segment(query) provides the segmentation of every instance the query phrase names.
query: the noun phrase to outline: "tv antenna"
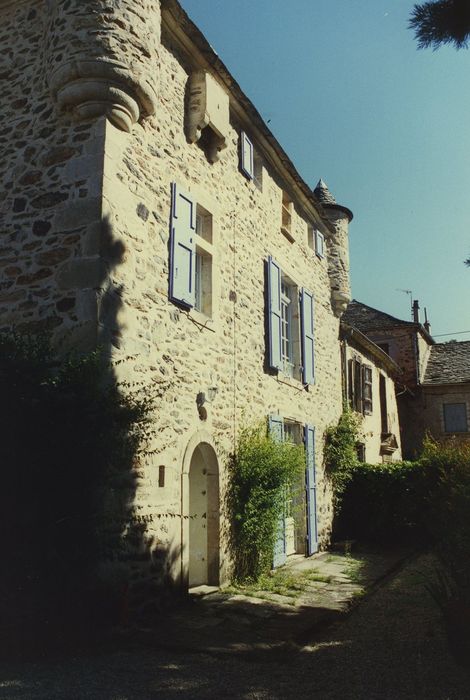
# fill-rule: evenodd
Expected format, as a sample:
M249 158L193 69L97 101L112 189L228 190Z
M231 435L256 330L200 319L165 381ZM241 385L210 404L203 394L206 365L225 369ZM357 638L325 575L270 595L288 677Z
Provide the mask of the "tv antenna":
M410 310L411 316L413 319L413 297L412 290L406 289L397 288L396 291L399 291L408 295L409 296L410 304Z

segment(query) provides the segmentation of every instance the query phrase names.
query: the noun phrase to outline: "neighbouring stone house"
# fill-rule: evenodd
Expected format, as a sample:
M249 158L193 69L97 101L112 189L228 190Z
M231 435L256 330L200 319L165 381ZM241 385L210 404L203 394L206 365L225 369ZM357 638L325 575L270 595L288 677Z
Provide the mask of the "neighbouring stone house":
M154 417L154 439L138 473L135 511L153 555L166 562L168 577L184 586L223 583L229 576L228 526L225 508L226 460L243 425L268 420L275 434L306 443L305 498L288 521L276 563L292 552L309 554L328 544L332 520L332 492L322 466L323 431L338 420L342 407L339 319L349 300L348 226L353 214L335 201L323 182L312 192L211 46L175 0L67 0L0 0L0 42L2 89L0 96L1 190L0 304L1 326L30 331L49 329L55 343L84 349L101 345L109 353L118 382L142 383L160 394ZM385 377L391 364L379 357Z
M421 442L426 432L439 440L451 438L459 440L469 440L470 433L470 341L458 342L454 340L446 343L437 343L431 346L430 353L422 383L415 423L417 436L417 440Z
M460 342L436 343L430 334L429 322L420 323L418 301L413 301L413 321L403 321L353 299L343 317L343 321L354 325L388 354L402 370L396 381L396 388L403 453L406 458L414 458L420 453L426 432L438 440L450 437L461 439L470 437L470 425L468 420L470 393L470 342Z
M359 459L373 464L388 461L397 461L402 458L399 419L395 387L401 376L401 370L388 354L356 328L342 321L341 330L343 369L343 395L349 406L361 416L360 433L360 440L357 446Z

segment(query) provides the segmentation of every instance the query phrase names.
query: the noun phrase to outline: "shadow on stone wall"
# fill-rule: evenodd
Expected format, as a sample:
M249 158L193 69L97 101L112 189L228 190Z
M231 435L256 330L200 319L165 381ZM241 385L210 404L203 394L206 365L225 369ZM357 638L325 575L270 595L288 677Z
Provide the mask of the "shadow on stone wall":
M2 474L0 518L0 539L3 561L0 588L0 651L6 655L23 656L99 640L113 628L136 619L157 621L163 594L166 606L170 581L169 572L181 551L169 551L147 534L147 521L136 503L137 484L142 477L147 445L152 435L152 415L165 391L164 384L152 387L119 384L111 361L112 347L120 336L118 317L122 302L122 287L112 282L112 273L124 259L125 245L114 238L109 221L102 228L100 299L101 348L90 351L66 350L67 337L63 337L62 348L52 347L48 336L16 334L13 328L0 334L0 384L3 392L0 413L0 467Z

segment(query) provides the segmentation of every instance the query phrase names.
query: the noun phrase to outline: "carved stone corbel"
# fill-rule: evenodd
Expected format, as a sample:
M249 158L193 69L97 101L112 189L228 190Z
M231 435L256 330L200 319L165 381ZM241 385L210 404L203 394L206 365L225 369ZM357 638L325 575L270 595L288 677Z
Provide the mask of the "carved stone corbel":
M133 125L142 118L154 114L157 102L158 51L160 32L160 13L158 0L147 3L145 15L143 4L139 13L136 0L115 0L112 6L105 0L96 0L86 3L76 0L66 3L56 0L48 0L49 14L46 54L46 77L53 97L61 111L70 113L78 120L106 116L116 127L129 132Z
M188 80L188 89L186 119L186 135L189 143L200 142L206 152L209 162L216 162L219 158L220 151L226 147L229 130L229 96L209 72L201 70L193 73Z

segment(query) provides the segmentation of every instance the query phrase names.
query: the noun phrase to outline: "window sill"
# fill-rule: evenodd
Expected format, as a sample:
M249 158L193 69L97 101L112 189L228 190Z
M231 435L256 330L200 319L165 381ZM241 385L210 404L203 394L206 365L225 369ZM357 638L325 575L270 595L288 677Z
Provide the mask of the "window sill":
M281 226L281 231L284 236L292 243L295 239L290 230L285 227Z

